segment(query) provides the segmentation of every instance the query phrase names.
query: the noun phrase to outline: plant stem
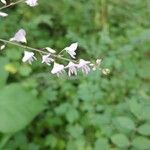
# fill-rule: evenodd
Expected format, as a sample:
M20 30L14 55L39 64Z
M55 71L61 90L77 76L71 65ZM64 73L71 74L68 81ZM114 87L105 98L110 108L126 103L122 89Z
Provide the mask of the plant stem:
M24 45L19 44L15 42L10 41L2 39L0 39L0 41L5 43L20 47L24 49L26 49L34 51L41 53L46 54L46 55L50 53L34 48ZM75 60L71 60L67 58L63 57L59 55L51 54L52 57L53 55L53 57L67 61L71 62L69 61L77 62Z
M9 44L20 47L24 49L29 49L30 50L39 52L44 54L48 54L48 53L35 48L30 47L25 45L22 45L11 41L3 40L5 39L0 39L0 41L5 43Z
M59 55L66 50L64 49L62 50L57 54Z
M24 1L25 0L20 0L16 2L13 2L0 8L0 10L13 6Z

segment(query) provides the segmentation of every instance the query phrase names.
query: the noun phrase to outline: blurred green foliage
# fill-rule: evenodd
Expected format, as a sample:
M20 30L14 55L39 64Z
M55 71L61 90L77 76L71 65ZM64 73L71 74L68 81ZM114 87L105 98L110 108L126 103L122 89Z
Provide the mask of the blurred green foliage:
M58 78L50 74L50 68L46 67L38 62L36 62L31 66L27 64L23 64L21 61L23 49L8 45L6 49L0 53L0 135L1 147L5 144L4 150L128 150L150 150L150 144L150 69L150 59L150 0L58 0L39 0L39 5L33 9L24 4L20 4L5 11L10 15L6 18L0 18L0 38L10 39L18 29L24 28L27 32L28 45L33 47L40 48L48 46L60 50L70 43L78 41L81 49L78 52L78 56L87 59L93 60L97 58L103 58L103 65L111 70L110 75L104 76L96 72L92 73L88 76L79 76L76 78ZM35 119L31 122L34 117Z

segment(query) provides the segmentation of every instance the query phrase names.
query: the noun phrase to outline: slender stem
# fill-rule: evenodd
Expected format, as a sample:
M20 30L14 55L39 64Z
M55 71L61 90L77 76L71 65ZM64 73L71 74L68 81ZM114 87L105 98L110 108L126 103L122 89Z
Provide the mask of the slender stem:
M0 39L0 41L5 43L9 44L20 47L24 49L29 49L30 50L39 52L44 54L48 54L48 53L35 48L30 47L25 45L22 45L11 41L3 40L5 39Z
M66 50L64 49L62 50L57 54L59 55Z
M13 2L0 8L0 10L13 6L24 1L25 0L20 0L16 2Z
M24 45L19 44L14 42L2 39L0 39L0 41L5 43L20 47L24 49L26 49L38 52L41 54L41 53L45 54L49 54L49 53L38 49L34 48ZM60 55L51 54L53 57L67 61L70 61L68 62L72 61L76 63L76 61L75 60L71 60L67 58L63 57Z
M53 55L54 57L67 61L71 62L69 61L71 61L75 63L77 63L77 61L66 58L59 55Z

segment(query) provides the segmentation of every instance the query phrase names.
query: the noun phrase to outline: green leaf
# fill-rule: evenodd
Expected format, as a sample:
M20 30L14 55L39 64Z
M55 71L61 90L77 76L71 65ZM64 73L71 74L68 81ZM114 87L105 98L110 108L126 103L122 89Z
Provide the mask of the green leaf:
M81 126L77 124L73 126L73 125L68 126L67 130L70 134L71 136L75 138L79 138L83 133L83 129L82 126Z
M132 113L139 119L141 119L142 107L142 105L135 100L133 98L130 102L129 100L129 106Z
M132 142L132 145L136 148L142 150L149 150L150 148L150 140L144 137L140 136L136 137Z
M128 117L117 117L114 121L115 124L118 129L130 131L135 129L135 125L132 119Z
M0 57L0 88L4 86L8 77L8 72L5 71L5 65L8 64L8 59L3 57Z
M109 150L109 147L108 140L104 138L102 138L98 139L95 143L95 145L94 150L99 150L101 148L103 150Z
M139 129L137 129L139 133L143 135L148 136L150 135L150 124L146 123L144 124L139 127L137 128Z
M66 111L66 118L69 123L73 123L75 121L79 118L79 114L77 110L74 108L70 109L69 109L67 113Z
M45 145L47 146L51 146L52 148L56 147L57 143L57 138L56 137L52 135L48 135L45 139Z
M128 147L129 145L129 141L127 137L123 134L116 134L112 136L111 139L111 140L116 146L121 147Z
M15 48L10 48L12 49L6 50L6 55L9 59L14 60L19 60L21 58L22 52L22 51Z
M30 74L32 71L31 67L26 65L22 66L19 68L19 73L21 76L25 76L25 77L30 75Z
M43 105L39 102L37 100L35 96L33 95L28 91L28 92L19 84L10 84L0 91L0 132L5 133L13 133L18 131L22 129L29 124L36 115L43 109Z
M150 121L150 114L149 116L150 112L150 106L148 105L144 105L143 108L142 116L143 120L145 120Z

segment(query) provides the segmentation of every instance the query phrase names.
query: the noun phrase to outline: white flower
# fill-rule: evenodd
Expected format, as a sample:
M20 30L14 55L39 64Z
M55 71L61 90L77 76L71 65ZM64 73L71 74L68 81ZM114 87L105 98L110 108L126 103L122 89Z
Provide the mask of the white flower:
M0 12L0 16L4 17L8 16L8 14L3 12Z
M55 62L54 61L54 65L52 70L51 71L52 74L57 74L58 77L60 77L58 76L64 72L64 67L65 69L64 65L59 64Z
M26 2L25 0L26 4L32 7L36 6L37 4L38 6L37 0L26 0Z
M19 29L21 30L18 30L16 34L15 34L13 38L10 39L10 41L13 41L25 43L27 42L26 39L26 33L24 29Z
M81 58L78 65L79 66L77 67L81 69L83 73L88 74L90 71L91 70L89 66L90 62L91 61L86 61L82 59Z
M37 60L36 57L35 57L33 52L24 51L24 56L22 60L24 62L29 62L27 63L32 64L32 61Z
M65 50L69 53L72 58L75 58L76 53L75 52L76 48L77 50L78 44L79 43L74 43L72 44L68 47L65 48L64 50Z
M2 3L6 5L6 3L7 5L6 0L1 0Z
M103 59L98 59L97 58L96 63L98 66L101 64L102 60Z
M49 47L44 48L51 53L53 53L51 54L55 53L57 52L53 49Z
M111 71L107 68L103 69L102 68L102 72L104 75L108 75L110 72Z
M54 61L50 56L50 54L46 54L48 55L43 55L42 58L42 63L47 63L45 64L50 65L50 63Z
M68 68L68 75L71 76L73 74L77 75L77 67L78 65L72 62L68 62L70 63L64 68Z
M96 71L99 67L102 61L102 59L97 59L95 64L91 63L89 64L92 68L93 71Z
M0 45L0 50L3 50L6 46L7 45L2 45L1 47Z

